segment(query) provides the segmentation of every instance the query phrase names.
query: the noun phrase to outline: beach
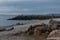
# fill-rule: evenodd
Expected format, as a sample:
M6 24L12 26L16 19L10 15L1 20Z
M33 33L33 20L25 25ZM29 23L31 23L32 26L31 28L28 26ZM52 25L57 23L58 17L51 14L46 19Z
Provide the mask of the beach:
M20 31L24 31L28 30L28 28L32 25L37 25L41 24L40 21L41 20L32 20L35 21L29 24L23 25L21 25L11 26L15 28L14 29L10 31L6 31L0 32L0 40L27 40L27 37L29 39L28 40L32 40L34 38L29 37L24 36L26 35L20 36L22 35L16 36L14 34L22 32ZM42 20L41 22L43 22ZM13 35L15 36L12 36Z
M55 34L54 30L60 30L60 5L60 0L0 0L0 40L47 40L52 39L53 40L53 37L51 38L50 39L49 35L51 32L51 37L52 35L56 37L55 35L54 32ZM60 36L60 32L60 31L58 32L55 32L57 33L59 33ZM59 39L60 37L56 39L60 40ZM55 40L56 38L54 39Z
M25 32L24 31L28 30L28 29L32 24L32 26L35 25L40 25L42 23L49 24L49 20L51 19L47 20L33 20L34 22L28 24L22 25L16 25L11 27L15 27L14 28L13 30L0 32L0 40L26 40L24 39L28 40L26 38L30 39L28 38L30 37L25 37L25 35L19 35L17 36L13 34L20 33L21 31ZM59 22L60 18L56 19L58 18L54 19L54 20L58 20ZM31 37L30 38L32 40ZM23 32L23 34L24 34L24 33Z

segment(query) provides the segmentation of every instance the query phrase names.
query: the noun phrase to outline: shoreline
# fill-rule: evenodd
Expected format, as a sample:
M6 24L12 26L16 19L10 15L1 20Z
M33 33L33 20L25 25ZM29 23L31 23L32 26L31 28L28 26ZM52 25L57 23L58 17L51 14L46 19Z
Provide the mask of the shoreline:
M19 25L7 26L8 27L14 27L14 29L9 32L13 32L12 33L16 31L18 32L21 31L26 31L32 24L32 26L37 25L41 25L39 24L44 23L48 25L48 23L50 19L48 20L33 20L34 22L27 24L23 25ZM59 22L60 18L58 18L53 20L58 20ZM2 33L4 32L8 32L10 31L3 31ZM0 33L1 34L1 31Z
M10 31L4 31L0 32L0 36L3 36L1 34L5 35L10 34L19 33L17 32L29 30L27 29L32 25L38 25L42 23L38 22L41 20L33 20L34 22L28 24L22 25L15 25L10 27L14 27L14 29ZM11 26L6 26L9 27Z
M28 29L32 24L32 26L35 25L40 25L42 23L48 24L48 23L50 19L48 20L32 20L35 21L29 24L21 25L10 26L15 28L13 30L0 32L0 36L2 40L3 37L9 36L10 37L15 34L17 33L21 34L19 33L22 32L23 30L23 32L27 30L28 30ZM60 18L58 18L53 20L58 20L59 22ZM18 34L18 40L21 40L19 38L20 36ZM13 36L13 39L17 37L14 37L17 35ZM12 39L10 38L9 38L10 40Z

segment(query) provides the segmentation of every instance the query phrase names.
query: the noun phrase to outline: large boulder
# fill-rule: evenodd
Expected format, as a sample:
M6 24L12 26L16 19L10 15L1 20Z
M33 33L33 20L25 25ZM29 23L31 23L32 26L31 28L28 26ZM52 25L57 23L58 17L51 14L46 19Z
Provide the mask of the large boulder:
M54 30L48 35L47 40L60 40L60 30Z
M52 30L48 27L49 26L44 24L44 28L42 25L36 25L30 26L26 32L26 33L30 34L34 34L34 30L35 28L40 29L38 30L42 33L46 33L46 32L50 33Z

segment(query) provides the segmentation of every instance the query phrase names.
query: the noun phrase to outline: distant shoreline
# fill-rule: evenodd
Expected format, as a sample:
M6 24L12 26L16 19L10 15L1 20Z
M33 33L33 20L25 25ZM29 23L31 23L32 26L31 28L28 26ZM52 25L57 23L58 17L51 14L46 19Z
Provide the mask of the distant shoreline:
M60 18L60 16L53 16L41 15L20 15L18 16L17 16L13 18L7 19L10 20L44 20L54 18Z

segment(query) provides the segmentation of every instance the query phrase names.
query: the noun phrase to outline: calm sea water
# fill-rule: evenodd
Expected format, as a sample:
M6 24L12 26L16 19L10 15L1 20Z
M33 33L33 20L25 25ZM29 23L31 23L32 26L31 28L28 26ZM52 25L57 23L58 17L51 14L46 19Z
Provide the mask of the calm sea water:
M31 21L32 20L28 21L30 20L25 21L21 20L18 21L14 20L16 21L10 20L5 20L10 18L15 16L11 16L12 15L39 15L50 14L54 13L52 14L58 14L56 13L60 14L60 0L24 0L26 1L20 0L22 1L9 1L1 2L0 5L0 14L5 14L9 15L10 13L10 16L3 15L0 15L0 26L13 25L11 24L22 23L30 23Z
M17 23L25 24L30 23L33 21L31 20L6 20L8 19L16 16L6 15L0 15L0 26L6 26L15 25Z

